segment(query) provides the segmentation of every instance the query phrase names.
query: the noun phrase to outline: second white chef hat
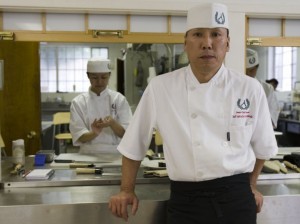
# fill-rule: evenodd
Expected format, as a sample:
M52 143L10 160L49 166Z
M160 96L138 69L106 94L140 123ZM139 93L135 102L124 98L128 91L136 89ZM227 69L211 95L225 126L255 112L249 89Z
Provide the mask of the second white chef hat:
M247 48L246 53L246 68L251 68L259 64L258 55L256 51L252 49Z
M87 72L90 73L107 73L111 72L111 64L109 59L94 58L90 58L87 64Z

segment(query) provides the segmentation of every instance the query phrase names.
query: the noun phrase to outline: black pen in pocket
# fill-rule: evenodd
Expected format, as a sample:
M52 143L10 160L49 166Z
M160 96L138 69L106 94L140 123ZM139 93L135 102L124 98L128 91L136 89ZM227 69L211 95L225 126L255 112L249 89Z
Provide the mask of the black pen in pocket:
M228 143L229 141L230 143L230 132L227 132L226 135Z

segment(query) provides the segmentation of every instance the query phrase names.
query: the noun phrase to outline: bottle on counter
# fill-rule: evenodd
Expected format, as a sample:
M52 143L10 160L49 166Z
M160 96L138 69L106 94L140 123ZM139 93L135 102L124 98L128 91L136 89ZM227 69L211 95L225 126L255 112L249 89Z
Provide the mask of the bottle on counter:
M25 163L25 150L24 141L23 139L20 139L12 141L12 160L14 165L22 165L22 167Z

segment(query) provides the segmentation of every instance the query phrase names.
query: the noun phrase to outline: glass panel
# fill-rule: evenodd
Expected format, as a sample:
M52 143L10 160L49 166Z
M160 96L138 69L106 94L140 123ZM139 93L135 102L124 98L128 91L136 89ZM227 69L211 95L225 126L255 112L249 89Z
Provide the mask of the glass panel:
M68 70L74 70L75 68L75 62L74 58L68 58L67 61L67 66L66 66Z
M83 58L83 51L82 47L75 47L74 51L75 49L75 56L76 60L78 57L79 59Z
M83 59L81 58L77 59L75 59L74 62L75 70L80 70L84 69L86 64L84 66L83 61Z
M47 60L48 62L48 69L56 69L56 59L49 59Z
M67 79L67 70L60 70L59 73L58 77L60 78L58 79L60 83L61 82L65 82Z
M46 80L53 81L53 86L50 88L42 88L42 92L49 91L82 91L89 88L89 82L87 82L86 67L88 59L94 56L105 58L108 58L108 47L94 47L92 43L91 46L82 45L78 44L68 44L52 43L48 45L47 43L41 43L40 48L43 56L40 61L41 77L41 83ZM82 83L78 84L78 82L74 89L74 80ZM53 87L55 83L57 84L56 88ZM54 82L58 79L58 83Z
M50 81L55 81L55 83L57 79L56 70L48 70L49 80Z
M106 44L96 43L86 44L44 43L40 45L41 51L45 59L41 58L41 82L48 80L53 83L51 88L42 88L42 91L51 91L55 92L59 91L84 92L88 90L90 84L86 74L86 66L89 58L94 57L110 58L114 66L110 83L111 86L125 85L128 90L126 94L134 95L132 102L137 102L142 94L147 84L147 80L149 73L149 67L153 67L157 74L162 74L180 67L177 65L183 61L187 65L186 55L182 54L184 49L183 44L144 44L140 43L132 44ZM115 63L117 58L124 60L124 73L125 79L123 84L118 82L118 76L123 75L118 73ZM137 84L136 68L139 60L141 61L144 73L142 83ZM127 74L135 74L133 76Z
M65 58L62 58L58 59L59 70L64 69L68 68L67 67L67 60Z
M40 75L40 77L41 83L45 81L48 81L48 70L41 70Z
M74 80L74 75L75 71L73 70L68 70L67 73L66 79L67 83L71 86L73 86Z
M75 70L74 75L74 80L77 81L85 81L83 80L88 78L87 77L86 73L82 70Z
M48 85L49 92L56 92L57 90L56 82L49 82Z

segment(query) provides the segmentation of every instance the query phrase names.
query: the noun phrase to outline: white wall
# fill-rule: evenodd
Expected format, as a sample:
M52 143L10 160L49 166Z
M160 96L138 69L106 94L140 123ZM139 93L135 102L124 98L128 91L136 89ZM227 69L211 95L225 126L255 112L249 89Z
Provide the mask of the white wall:
M245 39L245 14L243 13L234 12L230 13L229 21L230 49L226 56L225 61L226 66L230 68L238 71L244 73L245 71Z
M191 0L116 0L112 1L108 0L70 0L66 1L56 0L29 0L25 1L15 0L1 0L0 4L0 8L11 10L19 9L23 11L41 10L58 11L68 11L73 13L80 12L112 12L126 14L171 14L184 15L187 9L196 4L208 2L213 2L209 0L197 0L199 1ZM219 0L215 2L228 4L230 11L239 12L244 12L257 15L265 15L266 13L276 15L284 14L290 16L299 15L300 9L300 1L294 0L248 0Z

